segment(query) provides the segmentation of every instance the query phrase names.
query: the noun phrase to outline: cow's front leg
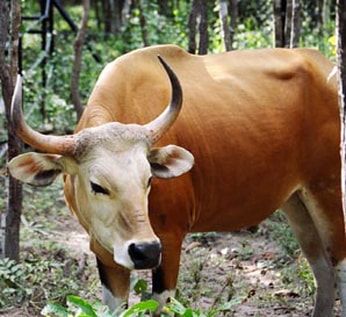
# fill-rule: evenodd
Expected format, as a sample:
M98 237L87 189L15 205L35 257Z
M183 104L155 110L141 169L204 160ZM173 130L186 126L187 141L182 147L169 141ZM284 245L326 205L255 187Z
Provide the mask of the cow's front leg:
M162 309L162 307L166 304L169 297L174 296L176 287L179 268L181 250L183 238L183 234L173 234L167 235L160 236L162 246L162 259L161 264L157 268L153 270L152 280L153 284L153 298L159 302L160 306L157 312L158 315Z
M114 263L112 266L108 266L102 262L98 257L97 260L97 265L102 286L102 291L103 303L107 305L112 312L121 306L127 306L129 290L130 271Z

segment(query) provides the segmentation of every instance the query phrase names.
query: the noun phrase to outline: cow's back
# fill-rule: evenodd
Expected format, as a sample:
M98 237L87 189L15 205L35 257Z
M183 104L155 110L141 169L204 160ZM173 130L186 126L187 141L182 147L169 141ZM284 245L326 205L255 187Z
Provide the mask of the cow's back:
M207 56L190 55L176 46L158 46L132 52L109 64L102 73L89 100L87 108L78 129L112 120L128 123L145 123L156 117L169 102L170 94L168 79L156 57L158 53L171 65L181 82L184 95L183 109L174 125L158 145L177 144L190 150L195 156L195 166L189 174L173 180L156 180L153 185L150 210L155 228L162 230L176 223L185 230L230 230L257 223L281 205L283 201L307 179L321 160L312 161L310 157L321 151L322 142L317 142L311 147L312 137L332 139L330 155L334 157L338 139L333 136L338 129L336 110L335 86L320 86L332 66L324 59L324 69L318 68L313 54L308 51L274 50L238 51ZM330 131L323 132L317 124L327 119ZM322 95L333 99L320 101Z

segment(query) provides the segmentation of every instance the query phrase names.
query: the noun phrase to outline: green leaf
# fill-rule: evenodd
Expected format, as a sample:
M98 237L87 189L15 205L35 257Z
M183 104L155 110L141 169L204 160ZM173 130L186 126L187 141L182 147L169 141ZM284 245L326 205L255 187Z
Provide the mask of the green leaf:
M235 298L225 303L218 308L219 311L228 311L234 308L234 306L238 305L246 298L244 297L237 297L239 298Z
M171 299L170 297L170 303L168 305L168 309L172 312L180 315L184 315L186 311L186 309L179 301L172 297Z
M86 301L77 296L73 295L69 295L68 297L67 295L67 302L72 304L78 307L82 310L82 312L86 314L87 317L97 317L97 316L92 306Z
M66 308L59 304L49 303L42 309L41 314L44 316L49 316L51 315L59 317L68 317L68 312Z
M151 299L151 300L144 301L136 304L132 306L121 314L120 317L132 317L140 313L149 311L150 312L155 312L159 305L160 304L156 301Z
M148 284L145 280L141 279L139 279L136 283L134 287L134 292L135 290L136 294L141 294L147 290L148 288Z
M188 308L189 309L186 309L183 315L183 317L194 317L195 314L193 313L192 309Z

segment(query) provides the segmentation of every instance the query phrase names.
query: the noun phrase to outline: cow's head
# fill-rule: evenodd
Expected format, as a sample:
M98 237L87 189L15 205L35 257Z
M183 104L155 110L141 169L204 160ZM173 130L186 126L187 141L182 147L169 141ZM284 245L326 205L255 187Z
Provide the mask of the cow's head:
M28 153L20 155L11 160L8 165L10 173L19 180L37 186L45 186L51 184L59 173L69 174L73 179L75 199L80 220L88 225L90 235L94 238L105 248L114 255L115 262L130 269L153 268L159 264L161 256L161 245L150 224L148 216L148 197L152 177L169 178L178 176L190 170L194 161L192 154L183 148L173 145L157 148L151 147L174 122L180 111L182 103L182 90L176 75L164 61L160 59L169 77L172 87L172 95L170 103L162 114L146 125L126 124L114 122L95 127L85 129L76 134L67 136L47 136L33 130L25 123L21 108L22 98L21 93L22 89L21 78L18 77L12 105L12 119L18 136L24 141L45 154L37 153Z

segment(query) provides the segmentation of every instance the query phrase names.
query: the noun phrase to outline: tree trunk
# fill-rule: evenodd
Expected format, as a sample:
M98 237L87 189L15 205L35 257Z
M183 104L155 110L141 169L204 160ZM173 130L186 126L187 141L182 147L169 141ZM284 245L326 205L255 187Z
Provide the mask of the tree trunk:
M284 28L285 30L284 37L285 43L284 47L290 47L290 40L292 27L293 9L293 0L288 0L286 1L285 20Z
M128 19L130 15L131 4L131 0L125 0L124 3L121 14L122 18L122 23L123 27L124 25L126 26Z
M147 23L146 20L143 10L142 4L141 1L143 0L136 0L135 3L139 11L140 25L141 30L142 40L144 46L148 46L150 45L148 39Z
M219 16L221 24L221 34L223 41L225 50L229 52L232 48L231 45L231 41L230 30L228 22L228 11L227 0L219 0Z
M102 24L101 22L102 20L99 7L99 1L97 0L93 0L92 3L94 7L95 15L97 26L97 30L100 31L101 31L101 24Z
M322 28L324 24L323 15L324 1L326 0L317 0L317 13L316 11L317 19L317 23L318 23L317 27Z
M194 54L196 53L196 47L197 49L196 42L196 34L197 18L199 11L199 0L193 0L192 2L191 9L188 22L188 28L189 32L188 39L188 52Z
M331 0L324 0L323 7L323 11L322 16L323 22L325 25L329 23L330 19L330 12L331 4Z
M290 38L290 43L289 47L292 48L297 47L299 46L300 30L300 1L302 0L293 0L292 15L292 22Z
M159 7L159 11L160 15L163 15L167 17L172 17L173 15L170 5L168 0L158 0L157 2Z
M286 9L286 1L284 0L274 0L273 4L274 6L274 11L273 9L274 15L274 23L275 43L275 47L284 47L285 45L285 19L286 13L285 15Z
M112 34L116 34L117 32L116 19L117 21L116 12L116 5L115 1L117 0L104 0L109 2L109 6L110 14L109 12L110 18L110 26L111 30L110 30Z
M199 39L199 43L198 54L201 55L207 54L208 50L208 44L209 40L208 31L208 18L207 1L205 0L200 0L200 14L199 33L200 37Z
M113 34L119 34L122 26L123 21L122 20L122 11L124 4L125 0L113 0L114 10L114 15L113 13L114 18L113 22L114 26Z
M316 13L317 17L316 22L317 20L317 29L321 40L323 39L324 33L324 28L325 22L323 18L323 12L324 4L324 0L317 0L317 11Z
M80 99L79 88L79 83L80 75L82 60L82 53L83 47L85 40L87 29L88 18L90 6L90 0L83 0L83 15L81 25L76 37L74 45L74 49L75 53L71 79L71 97L75 110L77 114L77 120L78 122L83 112L83 106Z
M11 10L10 14L11 24L8 19L9 15L7 1L0 1L0 74L2 94L4 100L8 132L8 160L9 160L21 153L21 142L15 135L13 126L10 119L10 115L11 101L14 89L14 85L18 68L18 49L19 39L20 17L20 2L13 0L11 2ZM2 223L5 219L5 224L1 224L0 228L5 226L5 234L4 249L0 257L6 257L19 261L19 247L20 219L22 208L22 184L9 175L8 186L8 191L6 211L6 216L1 218ZM10 44L9 55L10 62L6 58L6 44L8 40ZM10 34L9 33L9 25L11 25Z
M230 43L231 49L235 48L233 46L235 32L236 32L237 21L238 15L238 0L230 0L230 15L231 19L230 28L230 35L231 45Z
M103 9L104 25L104 29L105 35L109 35L110 34L112 29L111 24L112 17L111 14L110 2L107 0L105 1L101 1Z
M339 83L340 112L341 118L341 151L342 173L342 196L344 216L346 220L346 5L345 0L338 0L337 26L338 34L338 61Z

